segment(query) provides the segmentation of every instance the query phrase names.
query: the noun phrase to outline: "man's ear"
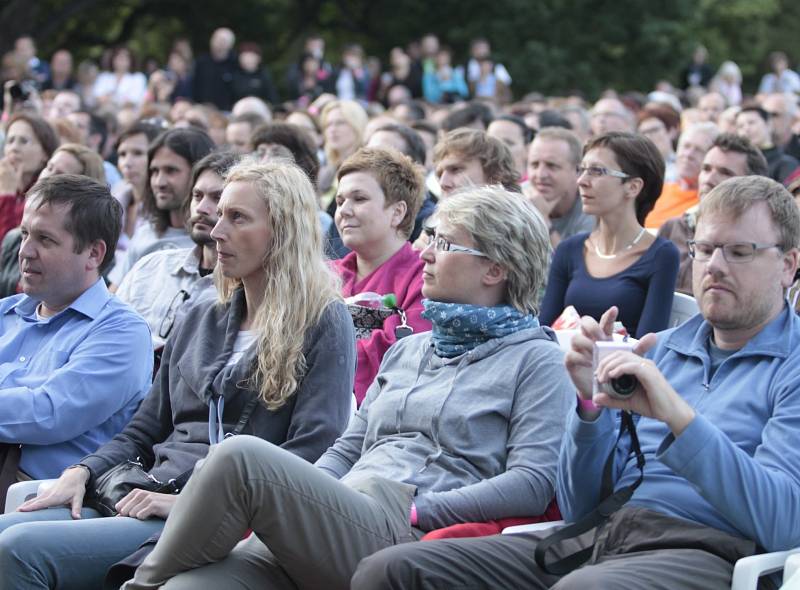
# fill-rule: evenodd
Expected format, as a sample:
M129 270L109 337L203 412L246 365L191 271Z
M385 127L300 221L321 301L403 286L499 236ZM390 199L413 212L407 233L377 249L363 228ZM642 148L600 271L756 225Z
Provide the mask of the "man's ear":
M784 270L781 280L781 284L783 288L789 288L794 283L800 261L800 251L796 248L794 248L783 254Z
M98 270L102 264L107 251L107 247L104 240L95 240L87 246L89 256L87 260L86 269L89 270Z
M507 279L508 275L507 269L498 263L494 262L491 262L484 274L483 279L483 283L488 286L493 286L501 283Z

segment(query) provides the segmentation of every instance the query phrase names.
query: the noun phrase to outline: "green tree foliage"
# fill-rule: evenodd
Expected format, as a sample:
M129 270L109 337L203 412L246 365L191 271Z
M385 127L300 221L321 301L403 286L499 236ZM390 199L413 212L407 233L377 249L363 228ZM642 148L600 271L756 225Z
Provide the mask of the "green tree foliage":
M800 60L800 44L796 31L800 18L800 3L795 0L497 0L439 0L427 3L416 0L215 0L194 1L180 0L0 0L0 51L7 51L21 32L32 32L44 56L61 47L71 47L78 58L98 58L105 48L120 42L128 42L140 57L152 56L163 62L175 37L188 37L198 54L206 51L209 35L218 26L227 25L236 31L239 40L253 40L263 45L265 61L277 74L298 57L305 34L320 31L328 42L328 58L334 61L345 42L362 42L367 52L385 59L390 49L433 31L465 60L471 38L482 36L491 40L495 54L512 72L515 93L564 94L576 89L593 98L605 88L649 90L660 78L676 82L679 70L686 65L697 42L709 47L713 66L731 58L742 67L750 90L764 71L768 51L782 49L796 62Z

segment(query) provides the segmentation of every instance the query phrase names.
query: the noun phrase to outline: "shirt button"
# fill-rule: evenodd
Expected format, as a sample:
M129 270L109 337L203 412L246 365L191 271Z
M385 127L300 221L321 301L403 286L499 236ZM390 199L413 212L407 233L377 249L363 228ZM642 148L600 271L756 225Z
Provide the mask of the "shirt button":
M21 356L19 360L21 361L19 362L23 362L27 359L26 358L25 356Z

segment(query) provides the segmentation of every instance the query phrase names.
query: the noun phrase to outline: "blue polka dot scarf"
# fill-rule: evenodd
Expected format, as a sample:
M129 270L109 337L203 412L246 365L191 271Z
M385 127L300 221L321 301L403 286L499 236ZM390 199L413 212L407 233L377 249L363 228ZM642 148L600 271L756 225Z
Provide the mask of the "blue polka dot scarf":
M441 357L452 358L469 351L488 340L508 335L524 329L539 327L539 322L536 316L522 313L508 305L488 307L465 304L439 302L426 299L423 302L424 310L421 316L432 323L432 338L436 354Z

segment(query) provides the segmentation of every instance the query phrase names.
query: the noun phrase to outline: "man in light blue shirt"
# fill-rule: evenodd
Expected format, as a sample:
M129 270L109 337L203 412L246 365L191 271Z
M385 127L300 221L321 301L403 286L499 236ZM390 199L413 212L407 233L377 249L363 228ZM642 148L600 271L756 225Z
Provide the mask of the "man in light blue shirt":
M108 292L101 276L112 262L121 226L122 209L106 187L88 178L75 175L58 175L40 181L29 191L21 225L22 241L19 257L23 293L0 300L0 443L22 444L18 478L53 478L117 434L127 423L152 382L152 354L149 330L143 318Z

